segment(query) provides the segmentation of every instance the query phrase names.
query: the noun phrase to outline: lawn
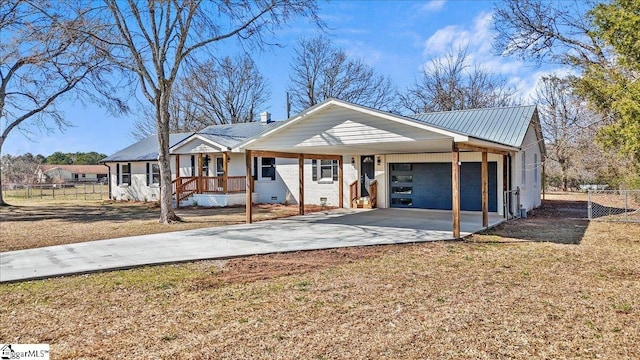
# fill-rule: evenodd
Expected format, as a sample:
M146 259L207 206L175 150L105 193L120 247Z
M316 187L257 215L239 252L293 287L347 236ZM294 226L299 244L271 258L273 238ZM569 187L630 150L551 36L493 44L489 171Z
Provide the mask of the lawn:
M480 359L585 358L640 359L640 225L583 221L586 205L581 199L555 197L527 219L513 221L462 241L383 246L265 255L221 261L205 261L0 285L0 342L50 343L53 359L149 358L210 359L266 358L279 359L381 358L386 359Z

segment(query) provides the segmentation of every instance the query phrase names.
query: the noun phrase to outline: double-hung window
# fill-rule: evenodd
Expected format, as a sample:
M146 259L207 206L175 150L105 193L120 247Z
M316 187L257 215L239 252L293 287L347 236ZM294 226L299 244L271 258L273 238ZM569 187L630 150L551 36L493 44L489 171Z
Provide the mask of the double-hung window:
M312 160L312 175L313 181L338 181L338 160Z
M147 185L160 185L161 181L160 178L160 174L159 165L156 163L147 163Z
M122 164L117 164L116 168L117 170L117 175L116 173L117 181L118 185L130 185L131 183L131 164L129 163L126 163Z
M267 180L265 179L275 180L276 176L275 162L275 158L261 158L261 179Z

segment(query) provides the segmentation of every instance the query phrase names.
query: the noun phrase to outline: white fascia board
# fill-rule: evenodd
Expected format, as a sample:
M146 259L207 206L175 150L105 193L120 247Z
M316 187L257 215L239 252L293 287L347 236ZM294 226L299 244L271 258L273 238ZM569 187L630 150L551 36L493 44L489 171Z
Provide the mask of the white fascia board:
M209 139L198 134L194 134L175 145L169 149L170 153L173 154L173 152L184 146L190 142L196 139L198 139L218 149L219 152L222 152L227 151L228 148Z
M456 141L456 143L463 143L476 146L497 149L497 150L510 151L508 152L514 151L516 152L520 150L520 148L502 144L490 141L480 139L471 137L469 137L467 141Z

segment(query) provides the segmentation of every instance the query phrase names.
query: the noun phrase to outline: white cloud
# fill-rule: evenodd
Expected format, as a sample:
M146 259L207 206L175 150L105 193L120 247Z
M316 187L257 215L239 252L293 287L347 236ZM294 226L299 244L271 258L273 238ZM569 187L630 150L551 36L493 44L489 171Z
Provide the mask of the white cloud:
M571 72L565 68L552 68L538 69L521 61L497 55L492 52L493 34L491 30L492 18L492 12L482 12L474 19L473 23L468 25L450 25L439 29L423 43L423 54L426 60L424 66L428 66L432 60L442 59L449 53L457 53L458 49L467 49L467 60L469 66L477 66L498 74L507 79L507 83L517 89L516 97L526 104L534 101L535 90L541 78L552 73L567 75Z
M419 11L423 13L432 13L440 11L444 6L446 1L444 0L431 0L420 6Z

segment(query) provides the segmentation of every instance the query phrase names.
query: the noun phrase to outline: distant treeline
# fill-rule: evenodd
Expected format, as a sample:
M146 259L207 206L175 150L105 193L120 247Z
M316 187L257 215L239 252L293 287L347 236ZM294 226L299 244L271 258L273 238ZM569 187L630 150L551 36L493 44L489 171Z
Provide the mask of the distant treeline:
M15 156L9 155L4 155L2 159L6 161L8 160L12 162L21 161L29 163L45 164L68 165L95 165L100 163L98 162L107 156L107 155L95 152L81 152L69 153L55 152L46 157L40 154L34 155L30 153Z

